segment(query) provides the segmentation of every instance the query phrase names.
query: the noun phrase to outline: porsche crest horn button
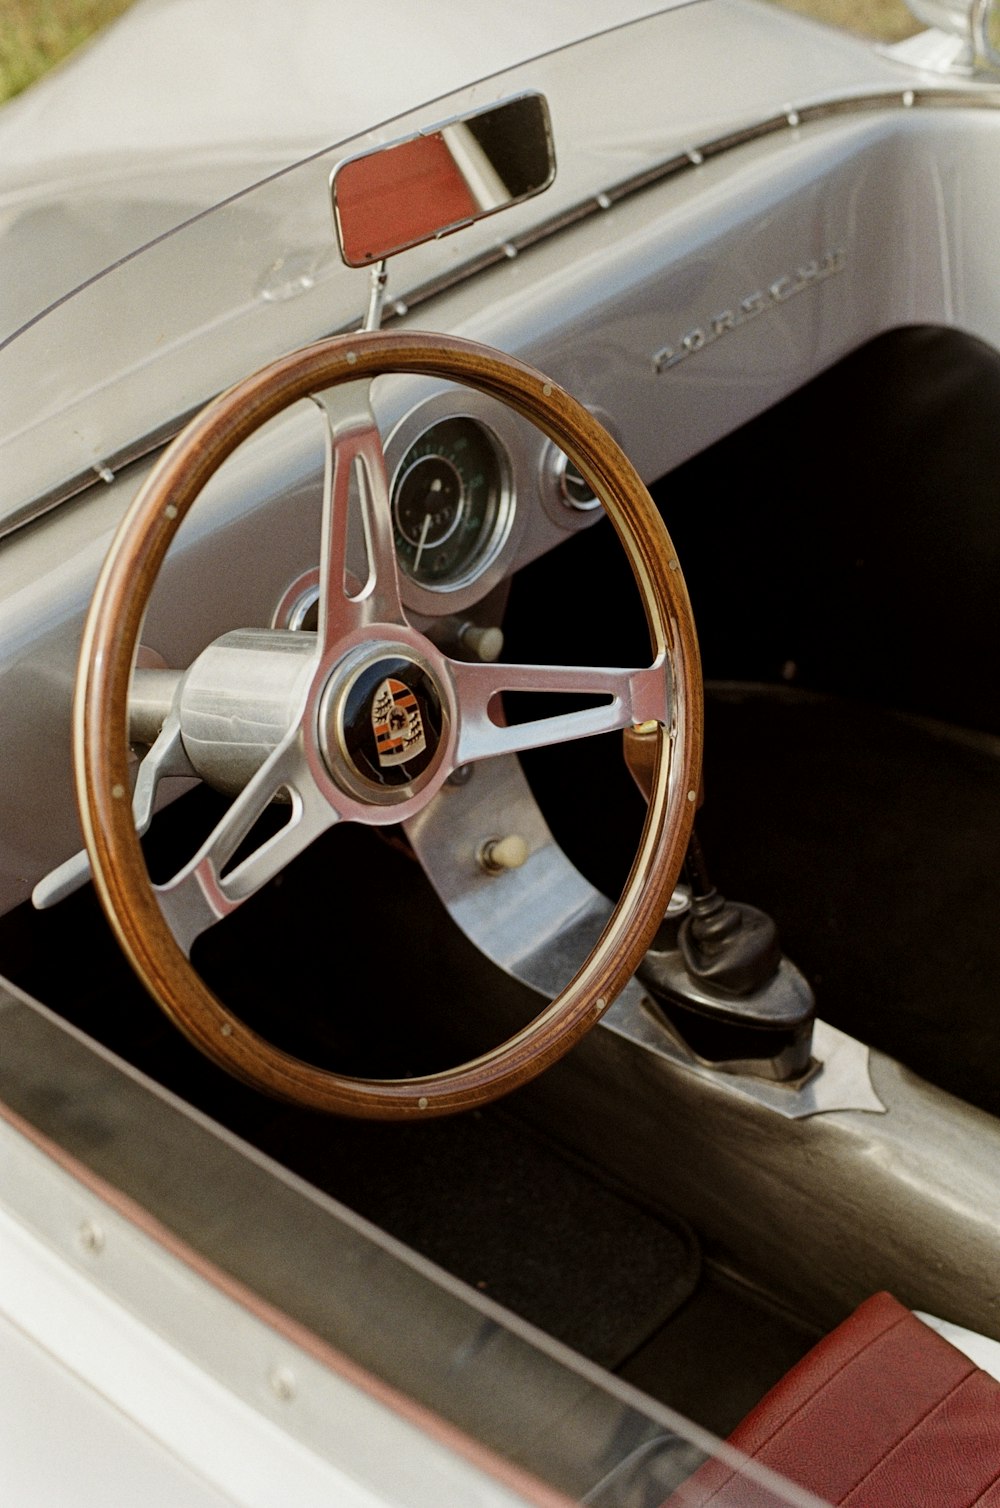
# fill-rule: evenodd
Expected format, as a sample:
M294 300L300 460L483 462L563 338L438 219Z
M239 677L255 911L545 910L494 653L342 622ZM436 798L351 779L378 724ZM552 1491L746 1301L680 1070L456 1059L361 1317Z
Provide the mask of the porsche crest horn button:
M379 765L383 768L407 763L425 751L426 745L423 721L417 697L406 683L393 677L387 677L376 690L372 706L371 719Z
M357 796L378 801L398 802L409 799L430 779L437 766L446 720L442 699L429 668L405 646L371 646L333 678L324 697L320 713L324 757L334 778Z

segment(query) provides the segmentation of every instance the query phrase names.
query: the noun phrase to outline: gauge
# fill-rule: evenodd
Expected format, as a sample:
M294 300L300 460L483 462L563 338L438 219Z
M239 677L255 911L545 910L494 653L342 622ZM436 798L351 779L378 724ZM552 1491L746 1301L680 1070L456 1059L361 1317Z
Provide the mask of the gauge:
M556 462L556 471L561 499L565 506L580 512L588 512L601 507L599 500L577 467L565 454L559 451Z
M396 549L401 568L411 580L431 588L449 588L476 576L494 556L505 536L511 510L505 460L492 434L471 417L459 416L442 420L427 429L409 448L396 471L392 489L392 511Z

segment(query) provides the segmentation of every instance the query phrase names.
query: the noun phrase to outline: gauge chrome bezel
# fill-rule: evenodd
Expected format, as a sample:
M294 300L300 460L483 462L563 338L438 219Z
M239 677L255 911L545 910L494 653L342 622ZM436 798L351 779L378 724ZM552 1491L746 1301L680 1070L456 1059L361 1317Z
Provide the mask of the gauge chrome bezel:
M567 468L571 463L563 451L552 440L547 440L541 454L540 465L540 497L547 516L563 530L576 531L593 523L603 514L603 505L596 495L585 501L573 500L567 486ZM588 410L603 426L615 441L620 444L617 426L604 410L592 404L585 404Z
M384 446L392 503L404 473L404 464L414 445L439 423L467 419L484 433L498 465L500 493L492 526L485 541L470 566L454 580L432 585L414 580L399 561L402 599L408 608L431 617L463 610L485 596L507 573L524 524L523 510L518 507L516 477L529 475L534 429L478 391L451 384L414 404L390 432Z

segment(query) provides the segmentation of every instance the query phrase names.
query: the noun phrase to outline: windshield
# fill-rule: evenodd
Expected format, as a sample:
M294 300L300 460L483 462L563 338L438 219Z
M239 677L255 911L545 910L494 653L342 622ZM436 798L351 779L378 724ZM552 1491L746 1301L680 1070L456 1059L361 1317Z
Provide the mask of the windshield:
M710 63L723 52L754 47L758 65L747 79L739 104L741 119L793 94L800 60L789 47L779 11L753 12L723 3L670 8L485 79L307 158L159 236L28 320L0 341L0 464L5 483L0 526L3 532L151 450L199 405L272 358L330 333L357 327L368 302L368 271L345 268L336 249L329 187L331 173L340 160L523 91L538 90L549 100L557 164L555 183L544 194L450 237L403 252L390 262L388 318L398 317L418 294L483 265L513 258L539 235L610 203L606 190L641 175L733 123L732 90ZM833 36L813 76L840 87L857 73L857 45ZM672 55L705 60L706 67L690 66L663 82ZM475 336L477 304L472 300L460 331ZM418 322L434 325L429 310Z
M367 272L345 268L336 248L329 184L332 170L345 158L530 87L546 93L556 114L555 129L564 141L576 141L582 130L580 91L604 90L601 116L614 120L623 46L641 56L629 26L486 79L317 153L163 233L137 252L131 252L40 312L26 314L9 291L5 298L8 329L0 332L0 391L3 403L2 450L6 488L0 518L9 525L24 508L58 489L118 469L123 455L270 358L329 333L357 326L367 301ZM616 139L596 148L576 149L559 168L555 185L538 203L519 206L458 236L400 254L390 270L390 311L415 288L477 258L586 196L594 175L593 154L609 157L599 176L613 178L648 158L649 144L638 141L625 153Z

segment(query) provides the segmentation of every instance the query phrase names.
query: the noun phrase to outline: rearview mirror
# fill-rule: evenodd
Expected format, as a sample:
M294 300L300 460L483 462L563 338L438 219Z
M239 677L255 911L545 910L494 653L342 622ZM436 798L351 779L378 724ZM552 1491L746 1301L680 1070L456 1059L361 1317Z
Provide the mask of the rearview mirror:
M547 103L541 94L529 93L445 122L426 131L340 163L330 179L340 252L346 265L358 267L374 264L397 252L450 233L545 190L555 177L555 161Z

